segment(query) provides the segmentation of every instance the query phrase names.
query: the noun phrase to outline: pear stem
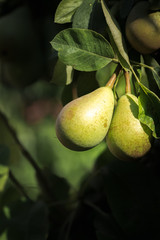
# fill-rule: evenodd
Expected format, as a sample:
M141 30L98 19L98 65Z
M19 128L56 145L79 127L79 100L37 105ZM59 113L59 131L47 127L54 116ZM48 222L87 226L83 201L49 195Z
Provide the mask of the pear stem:
M127 93L131 93L131 89L130 78L130 72L129 71L125 71L124 75L125 75L126 86L125 91Z
M106 87L110 87L112 89L114 85L118 75L119 75L120 72L122 68L120 65L118 65L115 71L112 75L108 82L107 81Z

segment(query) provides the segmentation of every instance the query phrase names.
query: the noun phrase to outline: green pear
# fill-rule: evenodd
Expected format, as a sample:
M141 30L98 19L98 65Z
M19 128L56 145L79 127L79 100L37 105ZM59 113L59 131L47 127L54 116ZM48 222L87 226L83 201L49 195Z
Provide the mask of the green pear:
M101 87L97 89L90 93L76 99L64 106L59 115L56 122L56 133L58 138L63 145L71 150L80 151L86 150L91 148L95 146L101 142L105 137L109 128L112 117L114 106L114 97L113 92L111 88L107 86Z
M153 52L159 49L160 47L160 12L158 11L153 12L149 13L149 3L146 1L142 1L135 4L128 16L126 23L126 36L128 40L134 49L143 54L148 54Z
M128 160L135 159L139 158L143 156L150 150L151 146L152 134L150 129L145 125L141 124L141 123L138 118L138 101L137 97L130 93L128 93L122 96L121 96L116 107L110 127L106 138L107 144L109 149L113 155L122 160Z

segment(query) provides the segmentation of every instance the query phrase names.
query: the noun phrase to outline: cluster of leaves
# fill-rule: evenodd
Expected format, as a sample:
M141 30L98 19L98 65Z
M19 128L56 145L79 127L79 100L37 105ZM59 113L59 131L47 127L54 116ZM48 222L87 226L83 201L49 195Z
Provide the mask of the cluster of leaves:
M134 94L138 96L139 100L139 117L140 121L148 126L153 132L153 136L157 138L159 137L160 128L159 121L160 117L159 113L160 107L159 93L160 83L160 78L159 76L160 68L159 64L156 60L156 55L147 56L143 56L139 54L130 47L125 37L125 31L124 27L126 19L135 1L106 1L94 1L75 1L74 4L70 1L61 1L57 9L55 16L55 22L60 23L65 23L72 22L72 27L64 30L57 34L51 42L54 49L58 51L58 59L66 65L67 79L65 84L70 84L72 80L75 80L68 71L69 66L71 72L71 66L74 73L76 70L86 72L96 71L96 75L99 75L101 71L106 70L106 76L102 83L101 77L96 76L97 80L99 84L105 84L110 76L107 76L113 64L115 65L120 63L123 69L132 73L132 80L135 89ZM59 63L55 64L57 69ZM58 77L56 73L56 82ZM55 82L55 76L52 81Z
M2 101L3 92L0 85L0 190L0 240L18 240L23 239L32 240L76 240L132 239L141 238L159 239L160 196L159 191L160 178L159 174L160 168L159 162L160 112L160 77L159 52L148 55L141 55L131 48L125 37L125 21L136 0L120 0L70 0L54 1L0 0L0 16L4 16L20 5L27 4L31 10L35 29L41 43L35 59L39 56L45 61L37 67L35 80L39 82L43 78L47 78L47 83L42 85L43 92L46 85L52 93L57 91L57 84L62 91L61 100L64 105L73 99L76 95L81 96L99 87L105 85L119 64L126 71L130 71L132 92L139 97L139 119L153 131L153 135L156 139L151 152L138 162L121 162L113 157L103 142L99 146L84 153L77 153L71 152L59 144L50 129L55 127L53 118L47 120L47 124L35 126L33 132L27 125L23 131L19 125L25 125L13 119L16 104L22 101L24 95L34 99L36 95L34 88L27 86L32 83L28 80L24 89L19 91L21 98L12 103L12 111L8 114L7 110L9 103L8 98L15 99L15 95L11 96L12 89L10 85L5 94L4 101ZM125 80L122 71L116 83L114 91L116 100L125 93ZM28 70L26 66L22 73L27 77ZM151 1L154 9L156 0ZM6 86L5 77L1 84ZM39 72L45 64L45 71ZM2 71L4 64L9 61L2 61ZM64 167L71 169L65 172ZM79 168L75 169L78 164L81 164ZM36 62L32 66L36 68ZM13 130L13 125L17 131Z

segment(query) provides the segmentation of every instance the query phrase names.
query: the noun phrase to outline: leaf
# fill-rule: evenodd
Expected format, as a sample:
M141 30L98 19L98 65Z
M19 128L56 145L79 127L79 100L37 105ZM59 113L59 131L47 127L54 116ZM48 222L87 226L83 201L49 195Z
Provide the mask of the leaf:
M3 219L6 223L5 229L7 230L7 240L12 239L20 240L26 238L24 239L35 240L44 240L47 238L48 228L48 211L47 207L44 202L39 201L35 203L29 202L25 200L20 200L15 202L10 205L4 207L2 212L0 214L4 216Z
M0 165L3 165L8 166L9 162L9 157L10 153L9 149L6 145L0 144Z
M140 69L141 70L140 73L140 80L143 85L145 85L145 87L149 88L149 84L150 86L149 81L149 77L146 70L148 70L142 65ZM142 55L140 56L141 62L143 65L144 63L144 59Z
M6 146L9 150L8 167L16 179L22 187L24 191L32 200L36 200L39 196L41 191L36 177L35 170L27 160L25 156L21 153L21 150L19 146L16 142L7 125L7 124L4 119L0 115L0 131L1 133L0 144Z
M73 18L73 22L72 27L75 28L83 28L88 29L89 27L90 21L92 10L94 6L96 0L85 0L77 10L74 15Z
M67 85L71 83L73 79L73 67L71 66L66 65L58 59L54 69L51 81L51 83L53 83L57 85Z
M141 87L140 92L140 96L138 97L139 101L139 115L138 117L141 122L149 127L153 132L153 136L157 138L159 138L160 136L160 100L157 95L144 86L145 85L140 84Z
M3 145L0 144L0 191L1 193L4 189L9 176L9 170L8 166L9 160L9 148L8 150L7 146Z
M58 55L60 59L64 64L68 65L73 66L73 68L78 70L81 71L94 71L103 67L113 60L114 56L114 54L111 46L107 40L101 35L93 31L86 29L67 29L62 31L58 34L56 36L52 41L51 43L54 49L58 51Z
M117 63L112 62L111 61L108 65L98 70L97 70L96 74L96 78L100 87L105 86L108 81L114 72L117 66Z
M156 66L158 67L154 67L153 71L152 69L154 78L155 79L159 89L160 89L160 66Z
M66 83L66 65L63 63L58 59L54 68L53 74L52 76L51 83L53 83L57 85L65 85Z
M145 56L144 54L144 57L145 63L149 65L150 66L152 67L149 69L146 68L146 71L152 73L152 76L150 78L154 78L157 85L160 90L160 66L156 60L152 56L148 55ZM150 81L154 81L151 79L150 79Z
M72 17L78 7L82 4L83 0L62 0L58 6L55 14L55 20L54 18L55 23L59 23L61 24L65 23L70 22L72 21Z
M73 71L74 71L72 66L67 65L66 68L66 76L67 74L66 81L66 85L67 85L71 83L73 79Z
M9 168L6 166L0 165L0 192L2 192L3 191L5 186L8 179L9 173Z
M118 56L120 62L124 69L128 70L129 68L130 70L130 65L129 58L127 53L127 49L125 43L124 38L123 38L121 30L116 20L112 15L109 9L105 3L104 0L101 1L101 2L104 15L106 19L106 22L108 26L108 31L111 41L113 49L114 47L115 52Z

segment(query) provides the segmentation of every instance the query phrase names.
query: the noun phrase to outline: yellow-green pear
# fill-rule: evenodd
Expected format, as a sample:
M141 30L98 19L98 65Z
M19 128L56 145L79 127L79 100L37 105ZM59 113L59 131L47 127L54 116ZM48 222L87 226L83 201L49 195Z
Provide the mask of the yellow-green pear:
M58 138L63 145L71 150L80 151L86 150L91 148L95 146L101 142L105 137L109 128L112 117L114 106L114 97L113 92L111 88L107 86L101 87L88 94L87 94L76 99L64 106L59 115L56 122L56 133Z
M141 124L141 123L138 118L138 101L137 97L130 93L126 93L125 95L121 96L119 100L113 116L113 118L109 129L106 139L109 150L111 151L113 155L122 160L130 160L139 158L143 156L150 150L152 137L151 130L145 125Z
M149 3L146 1L140 1L134 6L128 16L126 23L126 36L128 40L134 49L141 53L146 54L152 53L153 52L160 48L160 11L149 12Z

